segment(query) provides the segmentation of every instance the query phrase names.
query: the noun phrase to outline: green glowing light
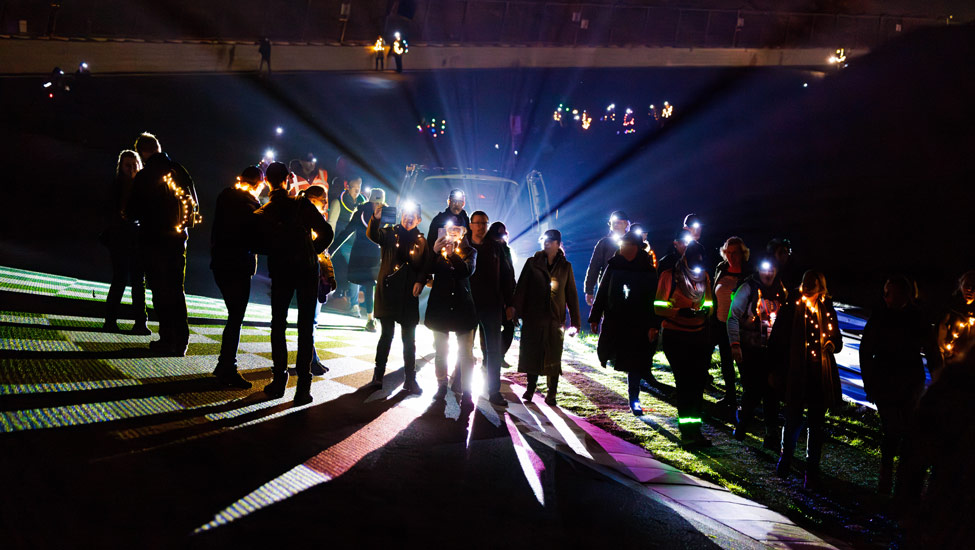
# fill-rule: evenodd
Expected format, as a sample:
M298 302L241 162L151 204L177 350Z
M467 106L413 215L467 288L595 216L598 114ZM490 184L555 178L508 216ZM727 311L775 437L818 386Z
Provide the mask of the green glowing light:
M702 306L704 308L708 308L713 307L713 301L709 300L705 300Z
M666 301L659 300L655 300L653 304L655 308L656 307L664 307L669 308L673 306L670 302Z
M679 424L699 423L703 423L701 418L689 417L685 417L683 418L679 418L678 420Z

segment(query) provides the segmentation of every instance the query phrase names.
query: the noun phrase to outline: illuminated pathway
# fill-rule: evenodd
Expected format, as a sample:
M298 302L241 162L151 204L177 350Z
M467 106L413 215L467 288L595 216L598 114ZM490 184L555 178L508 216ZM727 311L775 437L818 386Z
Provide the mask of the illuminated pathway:
M394 345L384 389L370 394L356 390L370 379L376 334L366 333L349 318L329 314L317 334L318 353L330 371L313 384L314 403L293 408L293 385L283 400L266 400L258 389L271 378L266 307L251 305L241 347L241 369L256 386L247 392L218 388L209 375L218 354L222 302L195 296L189 300L193 334L187 358L151 358L142 353L147 338L100 332L99 311L108 285L0 267L0 384L4 487L0 540L13 541L5 549L23 546L148 547L217 547L300 541L355 546L446 544L480 547L569 546L695 548L832 547L779 514L655 460L642 448L625 442L589 422L541 402L521 404L519 384L507 381L503 390L512 405L500 413L482 399L464 402L449 392L445 400L435 400L431 337L425 330L418 340L420 397L399 392L403 380L398 343ZM293 359L296 336L288 337Z

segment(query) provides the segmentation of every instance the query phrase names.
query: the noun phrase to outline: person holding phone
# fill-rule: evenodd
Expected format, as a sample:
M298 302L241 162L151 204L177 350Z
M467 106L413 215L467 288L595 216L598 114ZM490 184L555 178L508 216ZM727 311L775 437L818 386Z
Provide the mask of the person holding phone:
M458 363L450 380L450 387L457 393L463 394L465 398L470 398L473 367L472 346L477 320L470 284L470 277L475 271L477 253L466 238L466 227L450 224L444 227L444 233L433 245L427 264L427 271L433 278L424 324L434 332L435 370L439 386L437 397L444 398L448 385L447 361L448 357L448 340L451 332L455 333L457 341Z
M375 303L375 315L379 320L381 332L376 352L374 376L368 386L373 389L381 389L396 324L400 324L403 349L405 380L403 389L410 393L421 393L415 374L416 353L415 342L416 327L419 322L419 305L418 298L426 281L425 263L427 259L427 248L424 237L417 228L421 220L419 207L414 204L407 202L402 209L400 224L385 227L382 220L385 207L380 203L373 203L373 214L369 219L367 235L370 240L378 245L381 251L381 264L379 269Z
M352 298L357 299L360 288L363 293L362 307L367 315L365 330L375 333L376 329L373 311L375 290L381 262L381 251L379 246L368 238L367 229L370 219L374 214L376 205L385 206L385 191L380 188L373 188L370 193L369 202L359 205L353 213L351 220L336 238L330 253L333 257L348 238L352 245L347 243L343 246L351 246L348 268L348 280L351 284Z
M443 236L448 223L454 226L463 226L468 232L470 229L470 220L468 215L464 209L466 205L466 195L462 189L456 188L451 190L447 198L447 207L444 211L437 214L431 221L427 235L427 243L431 250L439 237Z

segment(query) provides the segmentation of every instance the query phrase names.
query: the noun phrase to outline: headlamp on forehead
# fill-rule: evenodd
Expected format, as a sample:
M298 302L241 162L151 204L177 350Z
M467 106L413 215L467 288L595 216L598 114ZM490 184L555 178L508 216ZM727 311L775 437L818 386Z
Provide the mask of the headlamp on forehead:
M697 275L701 273L703 270L700 266L696 266L692 268L692 272Z
M463 191L458 189L451 191L450 199L454 201L460 201L465 200L465 195Z
M689 245L694 241L693 236L689 235L684 235L682 239L685 245Z
M410 200L405 200L401 207L402 213L406 214L409 213L416 213L419 209L418 205L414 201Z
M701 226L700 222L696 222L696 221L692 223L691 227L694 229L699 229Z
M764 272L768 272L772 270L772 266L771 262L767 261L763 261L760 265L760 270Z

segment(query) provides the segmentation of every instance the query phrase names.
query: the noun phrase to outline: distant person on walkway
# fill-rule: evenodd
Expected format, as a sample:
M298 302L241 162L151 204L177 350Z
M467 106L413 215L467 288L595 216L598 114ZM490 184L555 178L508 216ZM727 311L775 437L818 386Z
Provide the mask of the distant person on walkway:
M779 400L769 383L769 377L773 365L768 353L768 340L776 325L778 313L788 300L788 294L778 277L775 260L765 259L758 263L758 271L746 278L733 294L733 300L728 311L726 329L732 357L739 367L743 389L742 403L737 415L734 439L743 442L757 405L762 402L765 427L763 446L769 450L780 451L781 431L778 426Z
M268 75L271 75L271 43L267 37L262 37L259 42L259 48L258 48L261 58L258 71L260 73L263 68L265 63L267 64L267 69Z
M595 247L589 263L584 282L585 297L587 305L592 306L595 298L596 288L609 260L616 254L619 249L621 237L629 230L630 226L629 216L620 209L611 214L608 223L610 231L608 235L600 238Z
M878 490L882 495L889 496L893 485L895 456L903 456L902 450L913 446L908 437L913 415L925 385L924 363L921 356L922 350L928 359L928 369L934 375L940 365L941 359L930 323L926 323L920 310L914 303L916 288L910 280L903 276L894 276L887 279L883 287L883 303L873 311L865 326L859 349L861 374L867 399L877 405L883 437L881 444L881 466L879 476Z
M379 246L368 238L367 231L368 224L377 204L385 206L385 190L374 187L370 194L369 201L358 206L353 213L349 222L336 238L334 244L336 248L346 242L343 247L350 247L347 275L353 297L357 298L360 288L364 296L362 307L365 311L367 318L365 329L370 332L376 331L373 313L374 295L381 262L381 251ZM353 306L353 314L358 317L360 309L357 304ZM333 248L330 253L335 256L339 251Z
M440 230L445 228L449 225L458 226L463 226L466 232L470 230L470 220L468 215L464 208L466 204L466 194L462 189L456 188L450 191L446 201L447 207L444 211L439 213L431 220L426 239L428 245L431 249L442 234Z
M506 261L508 265L507 269L514 273L512 254L507 242L508 234L505 224L499 221L491 223L488 233L488 237L498 243L501 247ZM514 320L508 318L506 313L502 317L501 357L503 365L508 366L504 361L504 357L510 348L513 340L515 325Z
M182 356L186 353L189 337L189 330L184 286L188 230L201 221L194 182L185 169L164 153L157 138L150 133L144 133L136 139L135 148L145 167L135 177L126 211L127 220L140 223L139 244L148 284L153 292L153 308L158 318L160 339L150 343L150 350L159 355Z
M394 58L397 73L402 73L402 58L404 54L408 52L408 45L405 39L402 38L400 32L394 32L394 40L389 50L388 56L390 56Z
M145 274L141 262L138 246L139 226L126 218L126 212L136 174L142 169L142 162L136 151L124 150L119 154L116 172L110 191L108 214L108 226L101 237L109 250L112 267L112 277L111 284L106 300L106 310L103 328L116 333L119 329L117 322L121 299L127 285L131 285L131 301L135 314L134 323L129 333L140 335L151 335L147 325L146 294Z
M384 39L380 35L374 44L373 49L375 64L374 70L379 71L384 71L384 60L386 56L386 47Z
M444 235L438 238L428 262L427 271L433 278L424 324L434 333L435 371L439 387L437 397L442 398L446 393L448 382L449 333L454 333L457 341L457 363L449 381L450 388L456 393L470 399L473 370L473 340L477 319L469 278L476 270L477 252L470 244L464 226L452 225L445 228Z
M369 387L381 389L396 324L400 325L403 349L405 380L403 389L410 393L421 393L420 388L416 382L416 354L415 337L416 327L419 322L419 296L426 281L425 269L428 251L424 238L416 226L421 222L420 210L417 205L407 202L402 207L400 224L390 227L382 227L381 220L383 203L371 203L374 210L369 222L367 233L369 239L380 246L382 256L375 302L375 314L381 325L381 335L377 346L374 375Z
M671 366L676 384L678 417L682 445L689 447L710 446L710 441L701 433L704 387L707 380L712 346L707 333L709 318L713 310L712 286L704 262L704 247L693 240L686 248L682 257L673 268L660 273L658 282L654 307L656 314L664 318L662 325L662 341L665 354Z
M222 294L228 313L222 335L220 355L213 373L221 384L248 390L252 384L239 374L236 360L242 324L249 300L252 276L256 273L257 260L253 245L257 237L257 220L254 214L260 207L259 196L264 186L264 175L258 167L250 166L243 171L234 185L223 190L217 198L211 234L211 268L216 283Z
M733 412L737 410L736 374L734 361L728 338L727 322L733 294L750 274L749 261L750 251L741 238L733 236L726 240L719 251L723 260L716 266L714 281L714 293L716 304L715 314L712 318L712 329L713 343L718 345L720 354L722 375L726 394L718 403L718 407Z
M318 259L320 275L312 333L312 356L310 366L310 371L313 376L322 376L329 370L321 362L314 344L322 308L328 297L328 293L334 291L337 285L335 278L334 268L331 258L325 250L318 255ZM300 196L310 201L323 216L327 210L328 198L326 190L320 186L310 186L301 192ZM327 289L323 289L323 284L327 285ZM312 237L318 236L313 232Z
M337 235L342 234L352 219L356 209L369 200L361 193L362 183L362 178L354 178L346 183L344 189L337 197L333 196L330 199L328 221ZM357 303L357 296L351 296L350 283L348 279L348 265L351 248L350 243L343 246L341 240L337 239L333 245L336 249L336 253L332 256L336 279L339 284L334 297L339 299L348 298L349 308Z
M834 355L843 345L836 312L830 299L825 278L820 272L810 270L804 273L797 298L791 300L780 309L769 342L769 355L776 369L773 373L773 386L785 404L785 424L782 437L782 452L775 471L781 476L788 475L803 421L804 410L808 430L805 483L807 489L815 489L819 483L820 463L825 437L825 416L828 408L842 403L842 393L838 370Z
M283 398L288 380L288 353L286 336L287 318L292 299L296 297L298 313L297 325L298 335L298 347L295 368L299 377L294 400L297 405L312 402L310 365L312 356L314 320L320 274L317 256L326 249L333 236L331 228L316 207L308 199L290 197L287 192L291 177L284 163L274 162L269 165L265 174L270 188L269 201L257 211L258 225L268 256L268 264L271 281L271 306L272 310L271 333L273 381L264 388L264 392L272 398Z
M590 328L594 334L599 334L597 353L601 364L611 363L615 369L627 373L628 381L628 400L633 415L642 416L643 412L639 399L642 379L651 379L649 359L656 345L660 323L653 306L657 287L657 275L649 255L645 252L642 236L630 231L623 235L618 253L610 259L602 276L589 318Z
M488 228L489 218L484 211L476 211L471 216L471 227L470 244L477 252L476 269L469 279L476 312L477 324L482 336L482 349L486 371L486 393L490 402L496 406L507 406L507 402L500 392L501 384L502 344L501 339L502 321L507 315L507 307L512 304L515 282L513 270L506 255L502 244L488 237ZM468 353L472 356L472 349Z
M960 277L957 291L953 294L948 311L942 318L937 326L937 336L939 349L944 364L963 359L960 355L971 347L975 340L975 271L968 271Z
M570 322L570 336L577 332L581 324L578 298L572 266L561 247L562 235L555 229L544 232L542 239L542 249L527 260L518 279L513 305L509 310L509 317L522 319L518 372L527 373L528 383L523 398L526 402L531 402L540 375L547 377L547 392L544 402L552 407L556 405L558 381L562 370L561 363L565 331L564 327L567 309Z

